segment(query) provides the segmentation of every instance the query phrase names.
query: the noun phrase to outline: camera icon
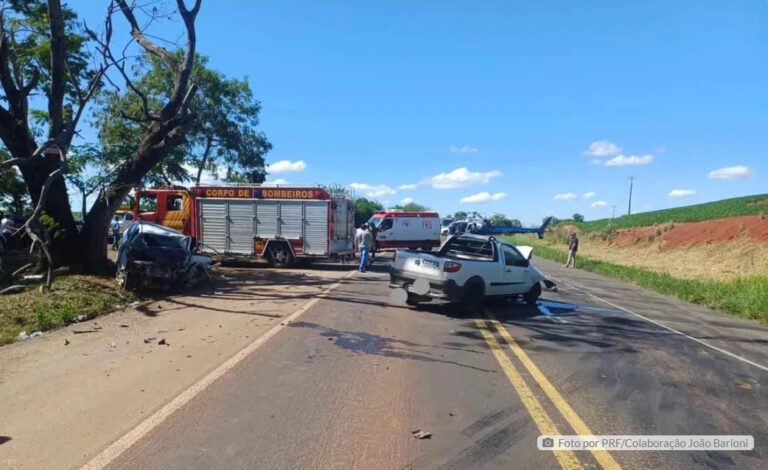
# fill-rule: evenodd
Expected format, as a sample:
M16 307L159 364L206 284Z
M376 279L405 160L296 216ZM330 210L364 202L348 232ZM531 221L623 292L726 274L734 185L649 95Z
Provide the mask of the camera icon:
M554 447L554 441L551 437L547 437L543 439L542 440L542 447L545 448L550 448Z

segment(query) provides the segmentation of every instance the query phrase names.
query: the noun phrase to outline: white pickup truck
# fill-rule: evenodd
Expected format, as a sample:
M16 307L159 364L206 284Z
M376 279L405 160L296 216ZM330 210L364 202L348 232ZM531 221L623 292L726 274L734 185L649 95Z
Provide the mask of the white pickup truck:
M556 286L531 264L532 247L514 245L498 240L494 236L466 234L450 237L436 253L411 250L398 250L390 273L391 296L393 303L415 306L419 303L437 299L460 305L467 310L473 310L480 306L486 297L502 297L521 296L529 304L535 304L542 291L541 283L550 288Z

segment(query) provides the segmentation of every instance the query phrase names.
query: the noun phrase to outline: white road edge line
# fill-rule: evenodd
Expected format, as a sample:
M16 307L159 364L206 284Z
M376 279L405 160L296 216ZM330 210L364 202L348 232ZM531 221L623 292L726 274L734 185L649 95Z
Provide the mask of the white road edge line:
M758 368L764 371L768 371L768 367L755 362L731 352L713 345L707 342L684 333L660 322L647 317L607 300L584 289L568 283L558 280L551 276L549 278L560 284L564 285L579 291L591 297L599 300L618 309L642 319L683 337L726 355L732 358L753 366Z
M341 281L354 275L357 271L353 270L343 276L335 283L330 286L290 315L282 319L280 324L276 325L237 353L200 380L185 390L175 398L98 454L82 467L83 470L93 470L102 469L111 463L143 437L149 433L175 412L181 408L225 374L236 366L280 331L288 326L290 322L298 318L331 292L341 285Z

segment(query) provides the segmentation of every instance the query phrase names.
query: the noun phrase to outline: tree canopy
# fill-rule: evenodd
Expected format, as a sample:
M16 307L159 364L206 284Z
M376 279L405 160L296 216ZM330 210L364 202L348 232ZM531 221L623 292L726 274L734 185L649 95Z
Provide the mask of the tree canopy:
M247 79L232 79L207 67L208 59L198 54L194 64L191 79L198 88L190 104L190 120L185 143L177 147L155 168L145 176L147 184L170 184L174 182L190 182L200 184L204 172L225 175L223 179L241 182L262 183L266 176L264 156L272 148L265 135L257 130L261 105L254 98ZM104 150L103 165L112 166L124 160L138 146L138 139L151 123L141 119L146 107L156 113L173 92L174 76L161 60L149 54L144 54L138 66L146 72L133 84L140 93L112 91L103 98L96 113L100 142ZM175 55L179 60L184 52L178 51ZM142 95L147 99L145 104Z
M412 212L420 212L429 211L430 209L429 207L419 204L415 202L410 202L403 205L397 205L391 208L395 209Z
M374 212L383 210L385 208L377 201L364 198L357 198L355 201L355 226L358 227L370 219Z
M517 219L511 219L507 217L503 214L498 213L493 215L490 219L491 223L496 226L505 227L522 227L522 223Z

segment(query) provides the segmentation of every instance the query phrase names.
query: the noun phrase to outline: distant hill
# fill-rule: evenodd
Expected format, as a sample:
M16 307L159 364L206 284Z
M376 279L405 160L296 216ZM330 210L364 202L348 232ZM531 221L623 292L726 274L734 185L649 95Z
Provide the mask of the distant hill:
M584 222L575 224L584 232L591 232L603 230L610 226L618 228L626 228L648 226L673 222L695 222L734 216L753 215L764 213L768 213L768 194L750 196L728 199L707 203L655 211L634 214L627 216L622 216L612 220L610 218Z

